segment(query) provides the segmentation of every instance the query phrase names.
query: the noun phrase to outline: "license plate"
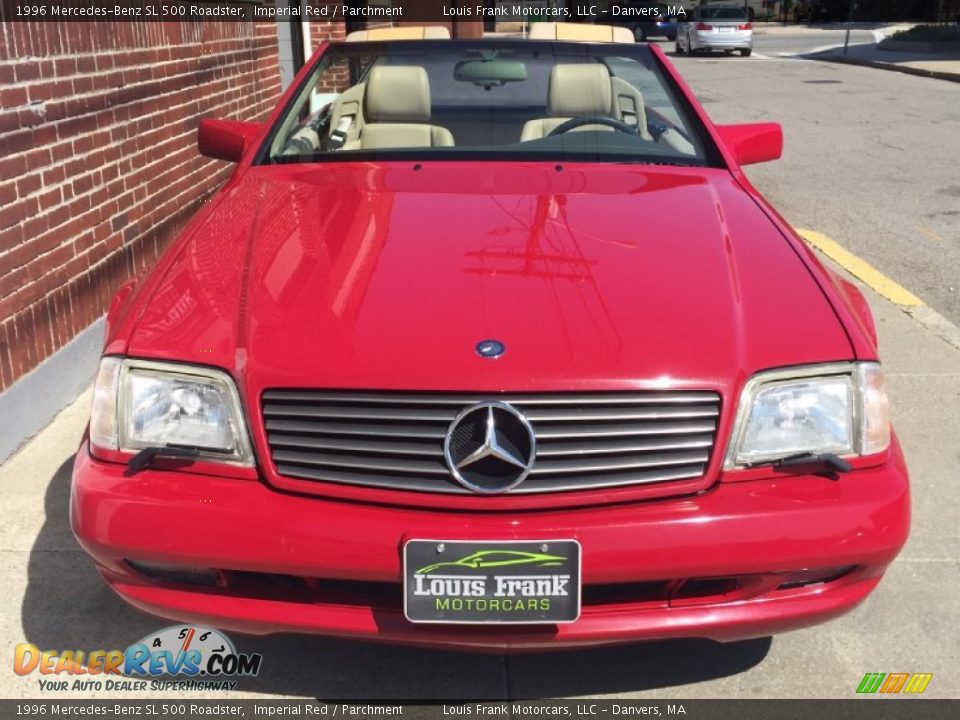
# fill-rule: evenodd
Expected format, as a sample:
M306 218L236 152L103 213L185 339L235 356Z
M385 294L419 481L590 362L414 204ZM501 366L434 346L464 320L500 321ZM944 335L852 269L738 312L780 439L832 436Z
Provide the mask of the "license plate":
M409 540L403 547L404 581L404 612L408 620L417 623L510 624L556 624L573 622L579 617L581 548L575 540L493 541Z
M720 32L728 33L733 31L733 27L721 27L719 28Z

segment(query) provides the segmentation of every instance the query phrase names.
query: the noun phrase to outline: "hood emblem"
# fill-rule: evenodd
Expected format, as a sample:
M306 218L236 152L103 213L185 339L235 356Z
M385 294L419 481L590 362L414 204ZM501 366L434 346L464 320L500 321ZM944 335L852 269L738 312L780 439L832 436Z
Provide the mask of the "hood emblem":
M467 489L480 494L493 494L505 492L516 487L524 481L533 467L535 455L535 434L527 418L509 404L498 402L482 402L467 408L460 413L449 426L444 445L444 453L447 464L455 480Z
M475 349L478 355L485 358L497 358L503 355L506 349L504 344L501 342L496 340L488 339L478 343Z

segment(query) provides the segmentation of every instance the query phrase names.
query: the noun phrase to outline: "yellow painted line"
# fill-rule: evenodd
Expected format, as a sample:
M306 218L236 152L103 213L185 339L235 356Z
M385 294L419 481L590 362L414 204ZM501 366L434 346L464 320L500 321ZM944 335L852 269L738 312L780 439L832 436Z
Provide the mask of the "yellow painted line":
M871 265L847 250L833 240L819 232L798 228L797 233L810 245L821 252L872 289L893 303L902 307L915 307L925 305L922 301L903 287L883 274Z
M943 238L933 231L921 225L914 225L915 229L928 237L938 242L944 242Z

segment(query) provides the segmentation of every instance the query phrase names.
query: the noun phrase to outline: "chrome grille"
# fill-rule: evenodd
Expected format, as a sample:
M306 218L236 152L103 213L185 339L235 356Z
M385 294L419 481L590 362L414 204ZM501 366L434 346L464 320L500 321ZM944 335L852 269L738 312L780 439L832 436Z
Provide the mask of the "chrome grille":
M528 479L510 494L566 491L700 478L704 473L714 445L720 406L720 396L714 392L686 391L611 393L527 394L471 394L270 390L263 394L262 409L272 457L280 475L311 480L436 493L469 493L454 481L444 459L443 444L448 427L461 410L481 401L495 400L513 405L528 418L537 436L536 461Z

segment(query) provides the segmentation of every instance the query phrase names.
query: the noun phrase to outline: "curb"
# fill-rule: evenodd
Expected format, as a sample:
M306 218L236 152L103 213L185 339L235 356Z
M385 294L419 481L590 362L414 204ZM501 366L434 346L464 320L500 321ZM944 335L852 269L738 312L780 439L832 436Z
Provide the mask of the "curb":
M897 40L892 37L886 37L877 44L879 49L892 52L908 52L935 53L956 52L960 51L960 41L944 42L910 41Z
M920 299L830 238L818 232L797 227L796 232L808 245L833 263L853 279L873 291L955 349L960 350L960 328L947 318L928 306Z
M864 66L918 76L953 82L960 82L960 73L956 72L939 71L899 65L893 63L841 56L828 56L822 57L808 56L808 59L844 64Z
M103 343L105 319L101 317L36 367L0 394L0 465L10 458L35 435L48 425L58 414L88 388L95 374Z
M917 307L907 308L901 307L901 310L928 330L956 349L960 350L960 327L956 326L948 319L928 306L922 305Z

